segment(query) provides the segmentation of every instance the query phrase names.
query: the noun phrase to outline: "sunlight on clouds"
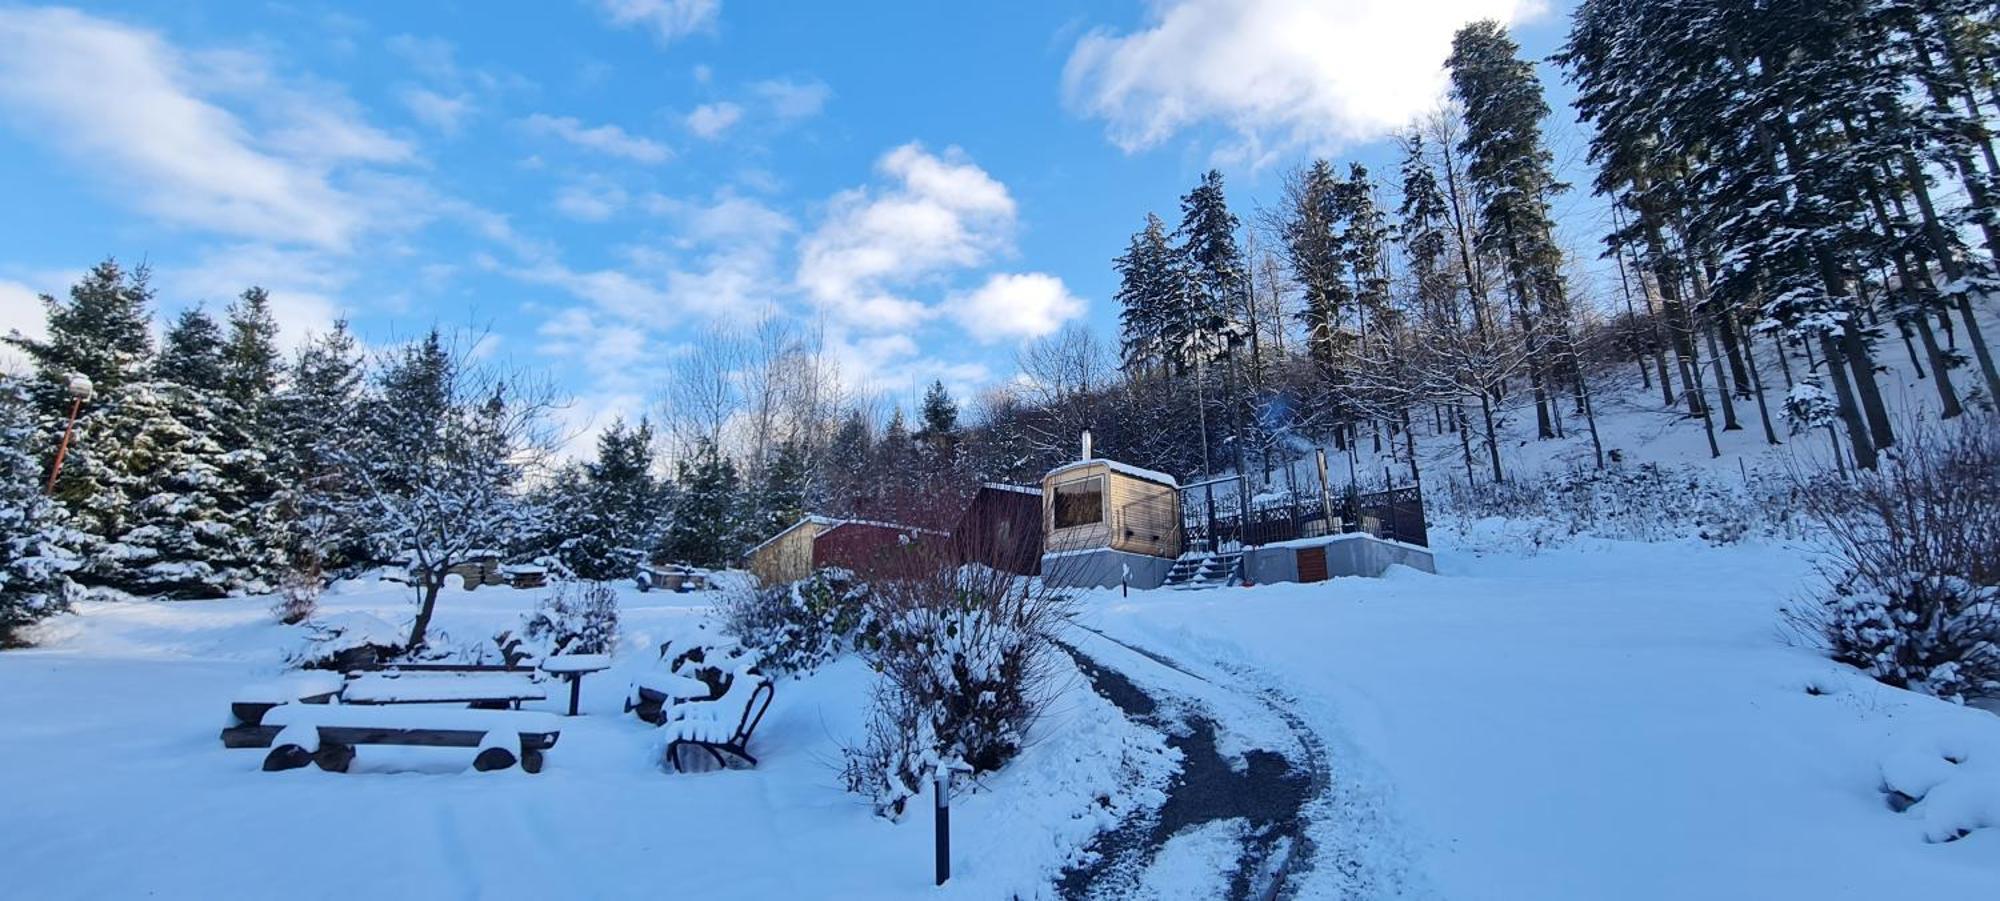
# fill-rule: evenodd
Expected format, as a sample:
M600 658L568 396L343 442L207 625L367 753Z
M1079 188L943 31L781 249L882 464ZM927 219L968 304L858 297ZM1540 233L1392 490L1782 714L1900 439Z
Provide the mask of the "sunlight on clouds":
M1446 85L1443 67L1453 33L1465 22L1488 18L1512 23L1544 12L1542 0L1159 0L1151 5L1146 28L1125 35L1098 28L1077 41L1064 71L1065 97L1074 111L1105 121L1110 138L1128 153L1154 146L1184 130L1202 124L1218 124L1236 132L1238 145L1230 151L1258 165L1282 147L1333 148L1386 135L1438 101Z
M975 267L1010 248L1016 210L1007 188L953 147L935 156L913 142L891 150L877 162L877 171L891 181L890 187L855 188L833 196L824 222L802 243L797 281L819 307L837 320L857 328L885 330L909 327L930 315L923 303L895 292L913 282L954 269Z
M1042 273L994 274L976 290L950 298L944 306L971 336L983 343L1042 337L1057 331L1064 323L1084 315L1085 302L1069 292L1060 278Z
M0 9L0 110L25 123L30 132L61 142L84 165L100 166L124 186L148 213L164 221L249 237L332 247L346 246L370 221L365 201L332 182L334 173L357 164L407 160L410 149L367 125L343 103L299 104L303 94L277 83L261 60L239 54L233 56L241 65L228 80L216 80L215 55L192 60L152 33L66 9ZM200 91L204 75L211 90L278 113L276 118L253 127Z

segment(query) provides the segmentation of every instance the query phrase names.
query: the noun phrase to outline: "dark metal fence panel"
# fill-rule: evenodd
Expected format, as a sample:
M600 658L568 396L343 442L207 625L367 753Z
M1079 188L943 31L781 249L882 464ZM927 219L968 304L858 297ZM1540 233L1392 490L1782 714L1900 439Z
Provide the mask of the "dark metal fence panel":
M1413 485L1333 498L1331 511L1322 497L1293 490L1261 503L1245 503L1245 485L1235 480L1221 480L1182 488L1183 552L1211 553L1294 540L1321 537L1336 532L1359 532L1373 519L1380 538L1428 547L1427 529L1420 486Z

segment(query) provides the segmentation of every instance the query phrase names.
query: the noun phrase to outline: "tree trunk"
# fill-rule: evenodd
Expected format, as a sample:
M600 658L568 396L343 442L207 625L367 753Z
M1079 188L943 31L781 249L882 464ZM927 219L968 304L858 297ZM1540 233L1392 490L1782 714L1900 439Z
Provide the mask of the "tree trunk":
M1871 438L1869 428L1863 421L1854 397L1855 389L1849 381L1843 352L1832 336L1823 334L1820 339L1828 370L1828 376L1835 386L1839 414L1847 429L1857 468L1871 470L1876 467L1876 448Z

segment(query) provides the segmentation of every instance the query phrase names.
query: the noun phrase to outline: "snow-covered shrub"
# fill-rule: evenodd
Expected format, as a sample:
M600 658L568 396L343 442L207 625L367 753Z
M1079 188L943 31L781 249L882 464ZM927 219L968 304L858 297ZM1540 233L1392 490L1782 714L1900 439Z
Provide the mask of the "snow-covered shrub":
M393 658L402 652L405 635L402 629L372 615L356 611L349 611L309 621L305 624L307 635L304 641L287 655L287 662L294 667L304 669L346 670L364 666L371 666Z
M1790 486L1780 483L1774 488L1730 485L1696 468L1646 463L1637 465L1550 473L1472 487L1449 482L1432 495L1439 518L1456 518L1465 523L1493 517L1532 524L1528 540L1539 547L1580 535L1655 542L1695 537L1713 544L1732 544L1752 535L1787 532L1793 506L1785 495Z
M557 654L609 654L616 643L619 621L619 610L615 591L601 582L559 582L539 603L523 624L523 635L529 642L542 649L542 657Z
M845 569L826 569L798 582L759 589L733 590L721 606L724 628L744 646L753 649L760 666L773 673L809 672L840 655L871 644L876 637L871 604L872 588Z
M1954 700L2000 696L2000 424L1989 414L1968 414L1948 425L1913 423L1904 427L1903 443L1873 471L1858 472L1851 482L1801 477L1801 503L1820 528L1828 551L1825 594L1792 608L1792 621L1823 642L1832 656L1884 682Z
M844 749L847 788L870 798L878 813L897 818L939 766L961 762L975 775L1000 769L1020 751L1026 732L1047 704L1054 631L1069 611L1068 598L1045 589L1039 581L976 566L943 569L933 577L879 584L874 604L882 637L867 657L884 678L874 696L868 733L860 744Z

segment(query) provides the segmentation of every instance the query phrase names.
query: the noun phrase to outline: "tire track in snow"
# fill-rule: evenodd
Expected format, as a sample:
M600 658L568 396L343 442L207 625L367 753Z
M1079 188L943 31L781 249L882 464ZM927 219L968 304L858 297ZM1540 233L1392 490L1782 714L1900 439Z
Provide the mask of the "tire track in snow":
M1205 825L1239 818L1245 825L1228 895L1232 899L1280 898L1292 878L1314 866L1316 847L1307 833L1306 808L1326 796L1332 780L1323 740L1292 707L1291 698L1268 687L1271 679L1247 667L1215 664L1229 679L1221 681L1198 674L1170 657L1079 626L1151 663L1265 710L1287 731L1295 746L1282 752L1263 747L1244 749L1240 770L1218 748L1218 703L1161 686L1156 678L1147 689L1070 644L1063 645L1098 692L1138 722L1167 733L1169 744L1182 752L1183 764L1161 808L1138 815L1092 841L1093 863L1066 871L1057 887L1068 899L1130 897L1141 892L1162 848L1172 837Z

